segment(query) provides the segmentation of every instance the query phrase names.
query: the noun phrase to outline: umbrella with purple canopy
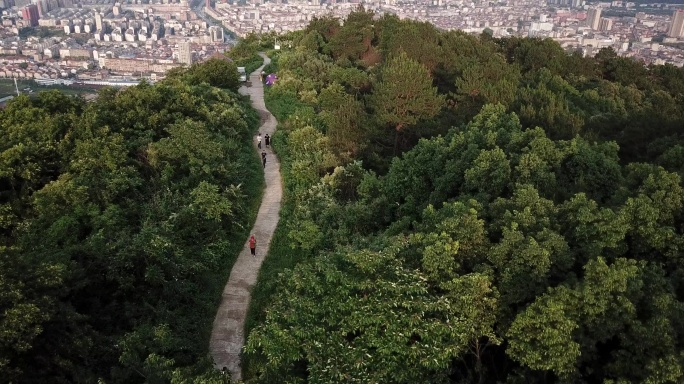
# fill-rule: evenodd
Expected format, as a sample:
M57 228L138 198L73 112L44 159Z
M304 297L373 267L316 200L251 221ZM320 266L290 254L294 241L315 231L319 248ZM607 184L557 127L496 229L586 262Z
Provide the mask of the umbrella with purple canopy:
M266 82L265 84L269 86L272 86L278 78L276 74L272 73L266 77Z

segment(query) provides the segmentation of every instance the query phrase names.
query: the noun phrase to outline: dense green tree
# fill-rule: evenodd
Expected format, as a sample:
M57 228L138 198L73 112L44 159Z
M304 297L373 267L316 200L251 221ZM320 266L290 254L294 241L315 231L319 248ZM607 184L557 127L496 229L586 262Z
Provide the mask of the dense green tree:
M363 149L365 139L369 134L363 130L363 126L366 121L365 114L364 105L352 95L346 93L340 84L334 83L322 90L319 96L319 101L322 109L321 116L326 125L326 134L330 140L330 148L341 159L348 161L353 158L356 158L357 153Z
M572 102L577 96L578 91L557 75L553 75L548 69L543 69L535 73L537 77L534 82L519 90L516 108L519 112L523 124L530 126L538 125L545 128L553 139L568 139L579 135L584 124L583 116L574 106Z
M441 53L441 48L439 45L439 32L433 26L426 22L408 21L401 21L397 16L386 14L377 22L380 36L378 44L379 48L386 58L404 52L407 56L423 65L433 74L440 61Z
M367 11L361 6L349 14L345 20L344 24L338 28L336 32L330 36L328 40L327 49L329 53L337 62L344 63L355 63L360 60L366 59L367 54L372 47L371 44L374 38L374 30L371 24L374 14L372 11Z
M651 78L658 83L659 86L666 90L671 95L676 97L684 95L684 71L681 67L677 67L671 64L667 63L663 65L651 65L648 69L651 74L652 72Z
M42 345L40 337L46 330L46 323L59 321L59 304L50 299L59 292L64 281L66 270L65 266L56 262L44 261L22 257L16 248L2 247L0 251L0 306L3 310L0 322L0 374L5 381L11 382L20 379L24 373L22 369L22 362L27 360L31 361L34 356L42 353L39 349ZM39 367L38 371L44 374L46 367Z
M203 83L216 87L228 89L236 91L240 84L239 79L239 75L237 71L237 65L232 61L226 57L214 57L202 63L193 64L189 69L181 69L170 73L168 77L172 79L180 77L183 81L193 85L197 85Z
M376 85L370 101L377 119L384 126L391 126L394 130L394 149L395 155L400 148L400 137L403 131L416 124L422 119L427 119L436 115L444 104L444 98L437 93L437 89L433 87L431 78L426 68L419 63L409 58L403 51L390 60L382 69L379 81Z
M634 60L617 56L612 48L603 48L596 54L596 59L602 75L605 79L625 85L629 85L633 84L642 89L646 89L650 88L647 70L643 64Z
M212 86L222 88L230 89L236 91L239 85L239 76L237 72L237 67L235 63L229 60L221 58L212 58L198 65L190 72L193 73L191 81L205 82Z
M520 119L501 105L486 105L469 124L451 130L447 136L423 140L394 160L384 177L365 171L356 163L300 185L297 212L290 224L318 255L283 276L263 323L251 333L248 344L249 358L254 359L259 382L303 379L324 382L351 380L458 382L522 381L529 382L676 381L680 379L682 322L676 319L683 306L676 294L683 284L676 256L681 244L682 207L681 181L678 175L648 164L621 165L618 146L609 142L590 142L578 136L570 140L554 140L552 132L540 127L524 129ZM583 106L587 99L603 101L612 112L620 110L599 95L584 94L560 78L539 72L535 75L546 83L551 93L558 92L574 102L579 113L598 113ZM426 355L421 348L433 341L431 330L462 341L441 340L442 348ZM474 324L453 300L456 296L467 301L467 312L479 319ZM386 355L402 357L403 367L395 367ZM646 352L637 345L653 345L662 339L665 343ZM461 334L460 321L465 321L472 331ZM414 352L405 356L405 345L413 346ZM657 292L657 303L650 299L648 292ZM446 353L450 353L449 363L439 363ZM466 281L479 287L475 291L466 288ZM321 106L323 116L333 106ZM422 365L432 358L437 365ZM402 338L386 333L396 330ZM450 331L439 331L447 323Z
M524 363L533 369L547 370L560 377L577 379L583 375L588 378L598 378L604 375L630 381L666 382L681 379L681 357L672 344L671 316L681 310L681 304L672 303L673 296L666 288L657 268L625 259L617 259L611 266L599 257L585 266L585 280L575 287L562 286L551 290L540 298L515 320L509 331L512 347L507 351L513 358ZM660 297L655 302L644 298L648 291ZM606 360L600 363L595 360L601 353ZM630 363L640 365L639 369L630 368ZM643 346L661 344L651 349Z
M464 68L462 74L456 81L456 85L459 94L465 95L464 99L470 98L470 101L482 100L481 105L490 103L495 104L500 103L507 106L513 102L518 85L520 75L518 69L514 66L508 65L501 56L496 55L481 63L471 63Z
M305 30L310 33L311 32L315 32L323 38L323 42L326 43L330 41L331 37L335 35L339 30L341 26L339 19L331 16L325 16L321 17L313 17L311 21L307 26ZM321 48L325 51L322 53L330 53L329 48L324 44Z
M523 72L529 72L538 70L545 68L552 74L556 75L562 73L565 60L566 54L558 43L549 38L544 39L511 39L514 48L509 48L509 61L517 63L520 65Z
M248 113L238 96L180 75L155 85L145 83L125 90L103 89L92 104L50 91L33 99L19 97L0 112L0 304L0 374L5 382L26 383L50 381L58 383L117 382L192 382L201 376L212 382L224 382L205 358L215 300L220 294L229 260L230 234L242 231L247 203L256 192L244 189L259 169L251 154L251 131L258 118ZM192 70L204 71L201 64Z
M684 276L680 255L683 244L682 146L684 121L680 71L672 66L646 66L607 49L590 58L547 39L505 38L437 30L431 26L386 15L372 19L361 12L344 21L330 18L314 21L294 52L280 52L282 82L267 90L268 102L278 113L288 212L282 222L295 251L279 253L279 260L300 260L277 281L267 281L275 293L260 311L266 321L256 327L249 338L249 358L256 382L288 381L297 382L381 381L572 383L678 382L682 380L682 299ZM408 91L440 102L440 108L428 108L422 97L406 97ZM392 151L393 139L399 137L398 148Z
M276 302L272 315L267 316L266 324L254 332L248 341L247 352L261 352L266 358L261 374L262 380L279 381L292 380L287 368L299 366L307 370L309 380L318 382L347 381L388 381L406 383L419 381L448 382L447 368L454 359L469 353L471 344L484 337L493 337L490 312L496 307L496 296L487 277L479 274L466 275L449 282L444 286L450 293L438 298L431 293L421 273L408 269L390 253L353 252L322 259L312 266L304 266L287 278L287 286ZM350 266L357 271L353 276L344 272ZM287 324L280 322L286 312ZM324 284L312 285L316 280Z

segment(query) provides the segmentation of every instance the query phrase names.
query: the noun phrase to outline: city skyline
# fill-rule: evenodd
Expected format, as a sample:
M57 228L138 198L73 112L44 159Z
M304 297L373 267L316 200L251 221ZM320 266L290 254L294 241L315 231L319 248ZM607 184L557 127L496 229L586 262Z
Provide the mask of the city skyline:
M552 0L548 1L512 0L493 6L485 2L468 2L457 0L426 0L400 3L394 0L366 2L266 2L259 0L243 5L235 5L222 1L200 0L191 5L185 0L140 1L117 2L106 0L35 0L30 4L25 0L0 0L0 5L14 4L3 11L1 55L5 56L0 71L0 77L43 79L73 78L92 81L133 77L161 78L169 69L182 65L189 65L230 49L231 42L226 40L225 29L242 38L250 33L282 33L302 28L314 18L327 15L342 18L361 5L378 14L391 13L400 17L430 22L440 29L456 29L471 33L489 32L496 37L513 36L551 38L567 50L580 51L588 57L605 47L612 47L619 55L656 64L670 63L679 66L684 65L684 51L673 46L684 37L684 10L662 5L663 10L671 9L670 15L641 13L635 3L619 2L604 2L588 4L575 0ZM19 31L35 25L54 31L43 37L19 37ZM617 10L634 10L634 16L614 16Z

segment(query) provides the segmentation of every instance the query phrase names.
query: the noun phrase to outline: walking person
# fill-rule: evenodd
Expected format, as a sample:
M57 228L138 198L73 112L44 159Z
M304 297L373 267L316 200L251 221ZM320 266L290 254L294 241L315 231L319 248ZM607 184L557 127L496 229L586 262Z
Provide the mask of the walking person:
M254 234L252 234L249 240L249 246L251 253L255 258L256 256L256 240Z
M265 147L268 148L269 148L270 142L270 138L269 134L266 134L264 140L265 138Z
M262 142L262 138L260 133L258 133L257 140L258 145L258 149L261 149L262 148L261 144Z
M261 155L262 157L263 167L265 170L266 160L266 155L267 155L265 151L262 151Z

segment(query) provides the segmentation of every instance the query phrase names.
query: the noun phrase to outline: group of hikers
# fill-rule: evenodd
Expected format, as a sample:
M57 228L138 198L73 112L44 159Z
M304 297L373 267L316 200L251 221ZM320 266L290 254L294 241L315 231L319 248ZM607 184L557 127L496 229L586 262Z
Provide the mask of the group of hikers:
M262 138L261 133L258 133L257 138L257 145L258 149L262 149ZM267 133L264 138L265 143L265 147L268 148L270 145L270 135Z
M262 149L262 140L261 133L258 133L257 139L257 143L258 149ZM270 138L269 134L266 134L264 138L265 143L265 147L268 148L270 145ZM267 155L265 151L262 151L261 155L262 159L263 168L265 168L266 162L266 155Z
M257 136L257 147L261 150L262 164L265 170L267 152L262 150L262 137L260 132ZM256 258L256 244L257 242L253 233L249 240L249 247L252 255ZM265 148L270 148L270 136L268 133L264 136L264 140Z

